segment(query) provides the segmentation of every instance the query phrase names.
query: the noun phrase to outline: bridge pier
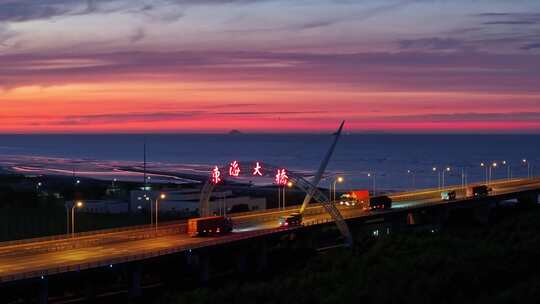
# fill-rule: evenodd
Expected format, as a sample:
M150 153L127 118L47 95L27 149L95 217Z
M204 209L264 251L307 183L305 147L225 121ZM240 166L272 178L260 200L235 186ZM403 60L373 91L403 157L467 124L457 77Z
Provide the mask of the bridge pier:
M417 215L415 213L411 212L410 211L407 215L407 225L416 225L418 222Z
M49 289L48 277L43 277L39 282L39 288L38 303L41 304L46 304L48 303Z
M141 282L142 274L142 265L140 262L136 262L128 265L127 269L128 273L128 278L129 282L128 289L128 295L130 299L137 298L141 296L142 294Z

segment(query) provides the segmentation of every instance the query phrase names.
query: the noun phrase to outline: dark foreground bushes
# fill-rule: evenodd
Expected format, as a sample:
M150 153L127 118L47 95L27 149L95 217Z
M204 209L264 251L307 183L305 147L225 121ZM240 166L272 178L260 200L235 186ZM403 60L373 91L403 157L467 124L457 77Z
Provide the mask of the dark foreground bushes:
M303 266L268 278L250 282L231 282L220 288L202 288L187 292L168 291L155 303L288 303L490 303L538 303L540 295L540 210L523 210L491 227L461 227L448 229L436 234L398 234L372 242L358 243L355 252L343 250L319 255L311 259Z

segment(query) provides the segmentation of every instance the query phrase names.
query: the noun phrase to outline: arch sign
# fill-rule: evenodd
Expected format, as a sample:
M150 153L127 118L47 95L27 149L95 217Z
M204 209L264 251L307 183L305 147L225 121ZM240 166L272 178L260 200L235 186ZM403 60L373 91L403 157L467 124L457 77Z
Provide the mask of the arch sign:
M344 124L343 120L338 130L334 134L334 139L318 170L311 181L307 180L300 175L290 171L285 168L272 166L267 164L263 164L259 161L246 164L235 160L231 162L224 168L214 166L211 170L209 178L202 188L201 192L199 212L201 217L209 216L209 205L212 192L215 187L223 182L226 177L234 178L249 177L264 177L273 178L274 184L281 186L287 185L289 181L294 182L296 187L306 192L306 196L298 212L303 213L310 201L313 199L321 204L334 220L345 240L348 245L352 245L352 237L344 219L334 204L328 200L327 196L318 189L318 185L332 155L342 131Z
M240 162L235 160L229 164L228 168L223 169L216 166L211 170L210 177L210 182L215 185L221 184L224 180L224 175L223 170L228 170L228 176L232 178L246 176L262 177L266 176L265 171L261 162L255 162L250 168L250 173L245 173L241 167ZM274 182L276 185L283 186L287 185L289 180L288 171L286 168L278 168L275 172L274 178Z

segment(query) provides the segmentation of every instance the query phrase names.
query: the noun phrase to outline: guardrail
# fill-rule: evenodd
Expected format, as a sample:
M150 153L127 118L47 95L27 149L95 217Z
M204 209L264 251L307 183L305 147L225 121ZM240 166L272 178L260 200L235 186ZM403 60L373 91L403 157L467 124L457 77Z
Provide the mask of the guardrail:
M28 243L36 243L61 240L66 240L101 234L106 234L119 232L132 231L154 228L155 226L148 224L144 225L126 226L122 227L96 230L84 232L80 232L73 234L65 234L34 238L23 239L10 241L0 242L0 248L13 245L18 245ZM186 223L188 221L169 221L164 223L159 227L170 225L177 225L182 223Z
M19 273L17 274L0 277L0 282L6 282L33 278L37 278L62 273L102 267L117 264L124 263L151 258L169 254L198 249L204 247L210 247L238 241L285 231L286 230L293 230L299 228L275 228L273 229L261 230L237 234L233 234L227 237L215 238L216 239L202 240L201 242L189 245L184 245L167 249L157 250L148 250L144 252L122 257L106 259L97 262L81 263L76 263L60 267L55 267L47 269Z
M40 253L83 248L91 246L100 245L118 242L119 239L129 241L152 238L174 234L182 233L186 233L187 229L187 224L179 223L181 224L168 225L157 227L153 227L144 229L130 230L122 232L111 232L104 234L99 234L76 238L68 238L60 240L35 243L26 243L0 247L0 256L13 256L32 253ZM17 247L15 251L13 247Z

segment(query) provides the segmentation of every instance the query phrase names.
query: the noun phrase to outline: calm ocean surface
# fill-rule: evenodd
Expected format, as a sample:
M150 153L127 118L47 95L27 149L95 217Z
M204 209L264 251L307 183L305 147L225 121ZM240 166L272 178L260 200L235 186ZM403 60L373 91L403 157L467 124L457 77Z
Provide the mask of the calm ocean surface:
M77 164L77 171L85 171L89 175L98 168L103 171L99 178L109 178L113 176L104 173L110 165L134 164L142 162L144 137L146 137L148 161L151 167L158 169L164 167L181 171L189 170L204 174L213 165L223 166L234 160L243 161L260 161L298 171L316 171L332 140L331 135L269 135L246 135L159 135L0 135L0 165L7 166L25 165L46 168L66 169ZM481 162L499 162L499 168L492 171L495 178L505 178L508 171L500 162L505 159L510 165L513 177L527 175L527 167L520 161L525 158L530 162L533 170L540 165L540 135L379 135L375 134L363 135L343 135L328 168L330 175L322 184L327 186L333 174L345 175L345 180L341 188L370 188L373 181L367 176L367 172L375 172L377 188L401 190L413 187L413 178L406 170L415 171L415 183L417 187L432 187L438 184L438 175L431 170L434 166L439 168L450 166L453 170L446 176L447 184L461 184L461 168L467 171L469 183L484 179L485 170L479 166Z

